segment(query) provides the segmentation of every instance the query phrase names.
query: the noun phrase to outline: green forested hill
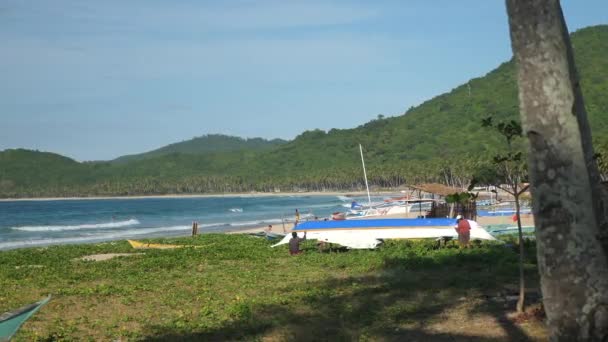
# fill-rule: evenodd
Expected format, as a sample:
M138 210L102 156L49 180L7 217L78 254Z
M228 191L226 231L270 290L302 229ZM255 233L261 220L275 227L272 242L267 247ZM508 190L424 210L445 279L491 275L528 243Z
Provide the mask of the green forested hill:
M252 138L246 139L238 137L216 134L210 134L177 143L171 144L149 152L139 154L123 156L114 160L114 162L127 162L137 160L146 159L175 153L192 154L202 154L223 152L240 151L248 150L251 151L260 151L267 150L285 143L285 140L278 139L268 140L261 138Z
M393 186L406 182L436 181L452 183L465 183L475 168L502 146L499 137L491 131L481 128L481 119L491 115L496 121L519 118L514 63L508 61L482 77L473 79L408 111L403 115L373 120L357 128L306 131L290 142L228 139L222 136L208 136L173 145L140 155L119 158L117 162L79 163L57 155L20 150L0 151L0 197L27 196L113 195L239 191L305 188L310 189L336 188L347 189L362 186L358 143L363 145L371 184L383 186ZM579 30L572 35L576 61L596 146L601 148L608 145L608 26L602 25ZM206 151L199 143L204 139L222 139L224 148ZM249 143L251 148L240 148Z
M86 174L87 166L66 157L57 154L51 153L32 151L19 149L0 152L0 189L8 190L14 188L30 188L32 189L45 187L49 182L56 183L71 183L77 180L81 176Z

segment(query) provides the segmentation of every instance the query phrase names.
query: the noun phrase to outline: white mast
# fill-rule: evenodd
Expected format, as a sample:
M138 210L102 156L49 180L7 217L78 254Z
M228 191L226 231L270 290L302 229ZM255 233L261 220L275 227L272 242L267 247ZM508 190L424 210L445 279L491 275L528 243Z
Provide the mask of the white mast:
M371 207L371 200L368 183L366 173L365 165L363 157L362 147L359 143L362 162L363 169L364 173L365 183L367 191L368 199L369 206Z

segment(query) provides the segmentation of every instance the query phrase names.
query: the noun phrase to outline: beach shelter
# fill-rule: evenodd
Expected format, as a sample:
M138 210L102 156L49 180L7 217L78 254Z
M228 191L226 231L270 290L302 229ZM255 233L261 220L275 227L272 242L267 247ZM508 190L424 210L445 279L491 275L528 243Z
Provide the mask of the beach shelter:
M26 321L51 299L51 296L48 297L38 302L24 306L15 310L9 312L3 313L0 317L0 342L9 341L11 338L18 330L21 326Z

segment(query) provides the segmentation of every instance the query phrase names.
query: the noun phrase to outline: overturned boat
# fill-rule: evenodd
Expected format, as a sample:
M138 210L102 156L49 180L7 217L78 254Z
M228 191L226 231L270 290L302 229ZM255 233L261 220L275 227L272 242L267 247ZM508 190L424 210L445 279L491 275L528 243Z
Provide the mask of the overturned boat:
M386 239L411 239L434 238L454 238L458 236L455 230L456 220L444 218L419 218L417 219L377 219L330 221L312 221L301 223L292 230L300 237L304 237L305 232L308 239L338 244L353 249L374 249ZM471 228L470 234L471 239L492 240L497 240L474 221L469 220ZM288 243L292 235L288 235L272 247Z

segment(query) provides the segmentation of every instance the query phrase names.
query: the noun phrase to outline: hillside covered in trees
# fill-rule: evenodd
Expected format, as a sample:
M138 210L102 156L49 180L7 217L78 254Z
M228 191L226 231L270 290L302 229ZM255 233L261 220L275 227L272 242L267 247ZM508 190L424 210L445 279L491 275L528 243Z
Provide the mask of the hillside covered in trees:
M205 136L138 155L121 157L114 161L80 163L56 154L22 150L7 150L0 153L0 197L119 195L250 191L348 189L358 188L363 185L357 144L363 144L370 182L376 186L391 187L405 183L436 182L465 185L475 170L487 163L502 145L500 136L481 127L481 119L491 116L497 121L519 119L514 63L510 60L482 77L473 79L398 116L376 119L356 128L306 131L291 141L246 139L214 135ZM608 145L608 25L584 28L572 34L572 41L596 148L606 156Z
M147 159L176 153L202 155L201 154L225 152L240 151L264 151L283 144L288 141L280 139L267 140L262 138L249 138L247 139L219 134L210 134L165 146L155 150L139 154L122 156L112 161L117 162L127 162L137 160Z

